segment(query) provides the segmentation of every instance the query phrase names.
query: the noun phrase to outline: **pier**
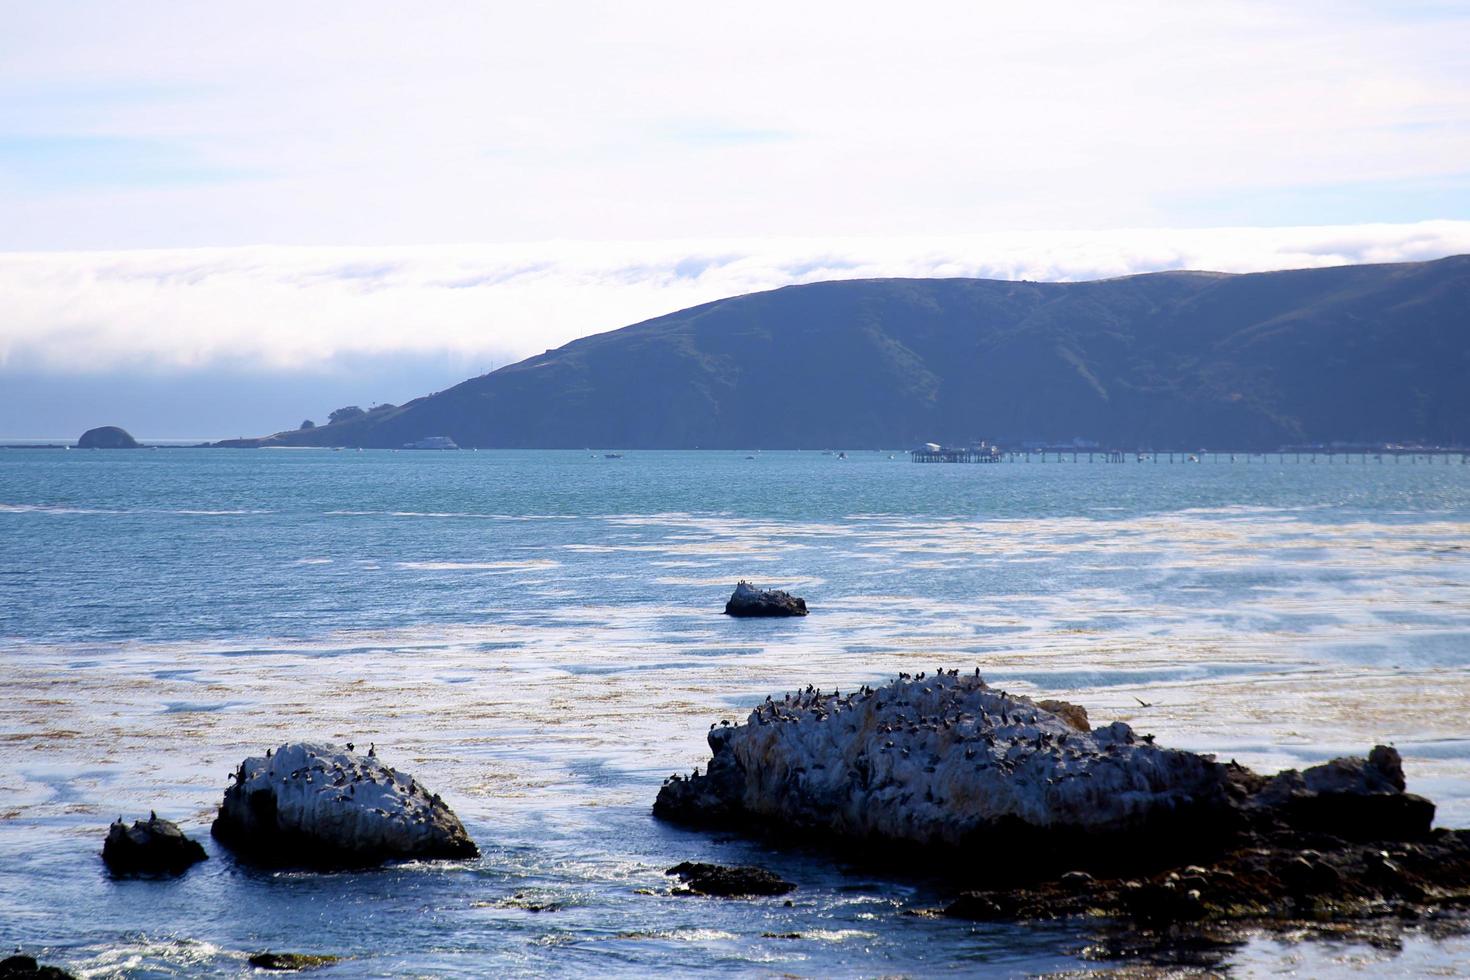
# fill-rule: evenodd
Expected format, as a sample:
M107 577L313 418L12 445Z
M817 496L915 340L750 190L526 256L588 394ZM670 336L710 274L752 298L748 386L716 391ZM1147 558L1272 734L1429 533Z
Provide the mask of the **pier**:
M926 448L911 451L911 461L918 463L996 463L1001 461L1002 454L993 447L961 448Z
M993 447L975 448L924 448L911 451L910 460L917 463L1011 463L1018 464L1077 463L1193 464L1284 465L1288 464L1351 465L1387 464L1394 465L1470 465L1470 447L1353 449L1289 448L1267 452L1218 450L1119 450L1054 448L1021 450L1004 450Z

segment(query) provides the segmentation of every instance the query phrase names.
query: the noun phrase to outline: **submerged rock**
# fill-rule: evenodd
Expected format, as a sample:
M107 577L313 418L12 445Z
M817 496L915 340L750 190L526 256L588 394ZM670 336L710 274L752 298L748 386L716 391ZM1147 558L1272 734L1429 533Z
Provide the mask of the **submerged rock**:
M1274 925L1390 915L1413 920L1435 909L1463 909L1470 900L1470 835L1441 829L1415 841L1382 841L1368 844L1302 833L1280 824L1249 833L1216 860L1146 875L1043 880L1012 886L964 892L943 910L948 916L973 920L1048 919L1071 916L1106 916L1148 928L1217 923Z
M474 857L479 853L458 818L442 800L410 776L381 764L371 750L367 756L321 744L295 743L244 761L226 791L211 832L222 843L248 859L266 864L338 867L370 865L393 859Z
M779 590L761 590L742 580L737 585L725 607L725 614L740 617L769 617L804 616L809 614L804 599Z
M674 894L691 894L722 897L776 896L795 890L795 885L764 869L746 866L723 866L705 863L683 862L665 871L666 875L678 875L685 887Z
M147 821L137 820L129 829L120 819L111 825L102 852L103 860L114 874L181 874L193 864L208 858L201 844L182 833L176 824L152 813Z
M79 437L77 445L79 449L103 449L140 448L140 444L124 429L114 426L103 426L87 430Z
M1140 868L1220 852L1251 828L1279 825L1348 837L1415 839L1428 833L1434 805L1404 792L1396 751L1381 746L1366 760L1342 760L1269 779L1209 756L1159 746L1120 721L1088 731L1085 711L1063 702L1037 702L990 688L980 677L942 671L932 677L903 675L884 687L840 695L809 688L757 706L742 725L713 728L707 737L713 756L705 773L666 780L654 805L655 816L701 826L723 826L889 845L869 851L917 850L952 868L983 865L988 874L1025 877L1077 869Z
M294 953L276 953L267 951L251 955L248 961L251 966L261 969L276 971L302 971L324 967L339 962L340 956Z

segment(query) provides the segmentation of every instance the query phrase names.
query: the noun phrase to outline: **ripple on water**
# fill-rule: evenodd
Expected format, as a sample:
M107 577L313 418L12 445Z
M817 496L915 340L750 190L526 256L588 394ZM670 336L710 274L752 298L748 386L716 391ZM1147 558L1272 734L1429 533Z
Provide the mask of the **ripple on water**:
M1083 928L959 924L904 914L942 897L933 884L857 878L823 856L660 826L647 812L662 777L707 762L707 725L805 684L847 690L906 671L978 667L999 686L1082 702L1098 723L1122 718L1167 742L1274 769L1391 741L1403 751L1411 785L1441 802L1440 823L1470 824L1470 751L1462 733L1470 642L1470 483L1459 470L1369 475L1321 468L1283 486L1226 466L1185 476L1060 467L1002 467L924 474L894 464L845 477L795 454L763 456L761 483L739 483L740 511L700 509L734 497L728 473L698 457L640 458L638 471L489 453L462 454L428 472L390 454L322 454L306 458L200 455L180 450L175 470L108 483L9 457L0 477L1 504L0 569L26 571L0 583L0 659L7 686L0 761L0 943L46 944L49 958L93 974L240 975L246 955L263 947L351 955L345 974L507 975L791 972L806 975L928 974L941 958L958 973L1005 975L1079 967ZM304 737L369 744L445 796L484 848L479 861L322 876L239 868L206 837L228 770L267 746ZM153 809L176 816L210 848L210 860L172 884L111 882L96 855L108 820ZM1413 972L1470 968L1467 947L1410 938L1396 960L1362 947L1249 945L1232 956L1244 971L1273 969L1297 955L1306 973L1358 968ZM662 869L683 860L762 864L800 885L793 905L675 899ZM797 623L739 622L719 614L738 576L807 588L814 615ZM55 521L45 507L109 512ZM271 514L183 514L226 507Z

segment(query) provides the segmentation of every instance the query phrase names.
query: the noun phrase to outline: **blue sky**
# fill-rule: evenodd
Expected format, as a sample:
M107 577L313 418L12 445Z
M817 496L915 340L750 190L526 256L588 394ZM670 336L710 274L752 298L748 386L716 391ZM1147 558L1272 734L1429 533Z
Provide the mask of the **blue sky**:
M1411 258L1462 247L1470 216L1470 3L1060 2L1044 6L959 3L744 3L352 4L0 3L0 302L0 379L86 373L97 390L140 369L277 378L329 368L343 357L507 358L733 290L828 274L1047 273L1077 278L1201 262L1238 270L1345 260ZM446 300L437 268L469 295ZM1319 228L1318 247L1284 229Z

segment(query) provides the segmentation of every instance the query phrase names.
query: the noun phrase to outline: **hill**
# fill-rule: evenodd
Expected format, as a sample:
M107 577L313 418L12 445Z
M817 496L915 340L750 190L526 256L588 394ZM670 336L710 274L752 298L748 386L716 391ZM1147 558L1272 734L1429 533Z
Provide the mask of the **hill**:
M928 441L948 443L1092 440L1108 446L1269 448L1298 443L1414 441L1443 444L1470 438L1470 255L1434 261L1236 275L1169 271L1082 283L896 279L823 282L724 299L577 341L404 405L332 424L228 445L326 445L394 447L429 436L449 436L461 447L584 448L730 448L905 447Z

